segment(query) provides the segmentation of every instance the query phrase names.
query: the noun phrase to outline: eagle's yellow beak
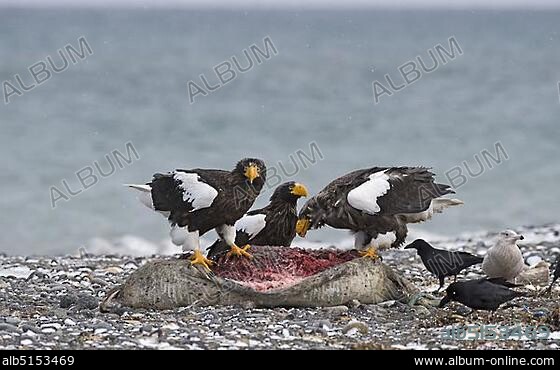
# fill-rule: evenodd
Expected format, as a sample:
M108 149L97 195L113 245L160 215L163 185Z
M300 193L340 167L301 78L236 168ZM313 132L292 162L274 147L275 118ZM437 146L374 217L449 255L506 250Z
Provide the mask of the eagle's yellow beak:
M260 176L258 167L254 164L250 164L246 169L244 174L245 176L249 181L252 184L254 180L255 179Z
M308 192L306 187L302 184L298 183L296 183L290 191L293 195L301 197L306 197L308 196Z
M305 237L310 225L310 220L307 218L302 218L304 219L299 219L296 224L296 233L301 237Z

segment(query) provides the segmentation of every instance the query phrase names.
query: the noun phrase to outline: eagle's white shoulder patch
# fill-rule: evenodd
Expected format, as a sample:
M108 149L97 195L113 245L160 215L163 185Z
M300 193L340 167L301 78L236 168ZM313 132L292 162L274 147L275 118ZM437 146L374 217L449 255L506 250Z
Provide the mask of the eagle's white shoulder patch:
M193 210L190 212L209 207L211 205L218 194L217 190L211 186L201 181L198 174L194 173L188 173L177 171L174 174L174 179L179 182L179 187L183 192L183 201L192 203Z
M368 180L348 193L347 198L348 203L354 208L367 213L373 215L380 211L380 207L377 202L378 198L386 194L390 188L389 177L383 170L370 175Z
M235 223L236 230L244 232L248 234L250 238L252 238L265 228L266 224L265 217L267 216L263 214L257 214L253 215L246 215L240 219Z

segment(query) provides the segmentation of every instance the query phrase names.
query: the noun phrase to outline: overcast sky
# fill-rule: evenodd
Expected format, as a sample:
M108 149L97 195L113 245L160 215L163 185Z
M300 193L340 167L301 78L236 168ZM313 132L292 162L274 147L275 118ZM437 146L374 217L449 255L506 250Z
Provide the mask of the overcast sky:
M0 0L0 5L21 6L118 6L145 7L215 7L230 8L234 7L253 8L273 8L290 7L294 8L311 7L321 8L334 7L353 7L351 6L414 8L431 7L464 8L468 9L479 8L560 8L560 0L337 0L217 0Z

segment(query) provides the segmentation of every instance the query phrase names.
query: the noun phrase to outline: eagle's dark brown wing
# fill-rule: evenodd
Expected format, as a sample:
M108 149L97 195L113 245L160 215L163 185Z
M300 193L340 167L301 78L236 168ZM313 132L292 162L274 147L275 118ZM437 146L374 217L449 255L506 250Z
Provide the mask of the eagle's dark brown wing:
M400 167L388 169L385 172L388 178L389 188L386 193L378 198L377 203L380 209L377 214L384 215L411 214L422 212L427 210L430 206L432 200L454 192L449 186L435 183L434 180L434 174L425 168L417 167Z

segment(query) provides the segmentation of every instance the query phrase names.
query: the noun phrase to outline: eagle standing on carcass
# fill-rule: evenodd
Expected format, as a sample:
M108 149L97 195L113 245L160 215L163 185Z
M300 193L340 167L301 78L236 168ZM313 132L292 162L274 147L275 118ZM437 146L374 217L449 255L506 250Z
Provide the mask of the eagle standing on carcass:
M362 251L362 255L375 259L379 258L377 248L399 247L405 240L408 232L407 224L422 222L431 218L433 214L442 212L444 208L464 204L458 199L439 198L455 192L447 185L434 183L434 174L426 168L420 167L374 167L354 171L334 180L315 196L308 200L300 212L296 228L299 235L304 237L308 229L316 229L326 225L339 229L348 229L355 233L355 248Z
M252 257L247 251L249 244L241 248L235 244L236 235L235 222L239 219L250 209L265 183L266 166L262 160L250 158L240 160L232 171L209 169L176 170L167 174L156 173L151 181L145 185L126 185L140 191L140 199L143 204L167 217L171 226L170 234L173 243L178 246L182 245L183 251L194 250L191 264L200 264L209 270L212 262L200 252L199 237L212 229L216 229L217 233L230 249L229 255Z
M308 196L307 188L302 184L291 181L282 184L277 187L270 198L270 202L266 207L250 211L235 223L236 231L236 244L241 245L248 244L262 246L290 246L292 241L296 235L296 223L298 219L297 210L297 201L300 197L304 197ZM227 249L227 245L221 240L217 240L213 245L209 247L208 258L216 258L223 254Z

